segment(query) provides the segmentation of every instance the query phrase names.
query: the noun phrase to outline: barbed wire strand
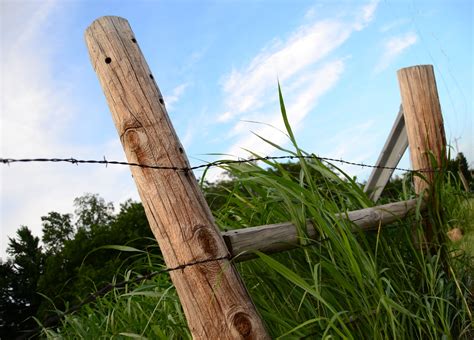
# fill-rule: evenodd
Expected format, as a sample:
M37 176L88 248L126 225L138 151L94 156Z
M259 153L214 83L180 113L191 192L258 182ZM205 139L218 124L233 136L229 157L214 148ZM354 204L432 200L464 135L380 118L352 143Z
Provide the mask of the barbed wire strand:
M278 160L313 159L329 163L334 162L340 163L348 165L361 167L403 171L412 173L417 172L434 172L439 169L422 169L414 170L405 168L374 165L349 161L343 159L339 159L327 157L322 157L314 155L301 156L295 155L286 155L284 156L273 156L255 157L246 159L234 160L219 160L191 167L166 166L162 165L152 165L121 161L110 161L105 158L102 160L84 159L68 158L24 158L20 159L10 158L0 158L0 163L8 165L15 163L49 162L57 163L60 162L64 162L77 165L82 164L103 164L107 167L109 165L126 165L134 167L146 168L164 170L182 171L184 172L202 169L206 168L206 169L228 165L247 163L262 161Z
M97 299L103 296L112 290L125 287L127 285L141 282L152 278L157 275L183 269L190 266L223 260L227 260L231 261L236 258L238 258L241 254L234 256L228 255L216 258L195 261L171 268L165 268L161 270L151 272L147 274L143 274L131 280L127 279L115 284L109 283L93 293L90 294L78 304L61 313L48 317L41 325L41 327L36 327L35 329L25 330L24 333L19 339L25 339L42 331L43 329L57 325L62 318L79 310L85 305L93 302ZM318 245L323 242L330 241L328 237L317 240L312 238L309 243L299 245L299 247L305 248Z
M157 275L174 271L181 270L191 266L212 262L224 260L233 260L230 255L220 257L195 261L170 268L166 268L146 274L138 276L138 277L132 280L124 280L116 284L110 283L95 292L90 294L78 304L61 313L51 316L44 321L41 326L34 329L26 330L24 331L22 336L18 339L26 339L40 332L44 329L56 325L62 318L79 310L85 305L93 302L100 297L102 297L113 289L122 288L127 285L136 283L150 279Z
M364 164L340 159L310 155L303 156L297 155L287 155L283 156L275 156L255 157L247 159L237 160L220 160L192 167L183 167L141 164L132 162L118 161L109 161L104 156L103 160L99 160L68 158L24 158L20 159L12 158L0 158L0 163L8 165L12 163L54 162L52 163L64 162L74 164L103 164L107 167L109 165L124 165L145 168L164 170L183 171L183 172L201 169L236 164L248 163L260 161L281 160L285 159L289 160L300 159L314 159L326 162L337 162L349 165L363 167L405 171L408 172L432 172L439 169L426 169L414 170L397 167L390 167ZM61 313L50 317L45 320L40 327L25 331L23 335L19 339L25 339L39 333L45 328L56 325L64 316L71 314L79 310L85 305L90 303L114 289L121 288L126 285L136 283L150 279L156 275L169 272L183 269L187 267L199 264L227 259L232 260L232 256L228 255L222 257L197 261L175 267L152 272L138 277L132 280L125 280L115 284L110 283L99 290L89 295L78 304Z

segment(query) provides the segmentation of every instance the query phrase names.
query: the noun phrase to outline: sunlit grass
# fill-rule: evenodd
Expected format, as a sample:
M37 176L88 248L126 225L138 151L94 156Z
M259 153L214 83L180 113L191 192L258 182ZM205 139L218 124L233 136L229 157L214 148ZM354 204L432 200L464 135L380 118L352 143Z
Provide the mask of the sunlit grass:
M228 189L223 207L214 213L220 228L235 229L286 221L291 221L297 226L302 246L295 250L273 255L258 254L258 259L236 264L256 306L273 338L290 339L310 338L315 339L447 339L468 338L472 336L472 289L473 272L471 257L473 253L473 200L467 200L466 195L459 195L459 186L451 180L436 181L439 203L422 215L420 211L412 216L375 231L367 233L352 233L353 226L350 222L336 218L336 213L363 208L373 205L355 181L334 166L323 163L317 159L300 158L298 174L288 171L284 165L268 160L259 164L249 163L223 166L236 178L234 186ZM146 282L111 292L75 315L67 316L60 328L53 330L45 330L44 335L50 338L119 338L178 339L190 337L179 301L168 277L166 273ZM441 244L430 253L413 246L413 231L423 234L423 223L427 220L435 225L441 234L456 226L463 226L465 234L460 244ZM284 149L265 140L281 152L296 156L310 155L300 149L288 121L282 96L280 92L281 111L292 149ZM321 239L317 242L306 237L306 219L311 219ZM404 199L415 197L412 192L406 190L399 195ZM131 268L127 275L133 277L138 270ZM465 251L460 255L454 254L458 246ZM149 259L150 270L155 270L153 260Z

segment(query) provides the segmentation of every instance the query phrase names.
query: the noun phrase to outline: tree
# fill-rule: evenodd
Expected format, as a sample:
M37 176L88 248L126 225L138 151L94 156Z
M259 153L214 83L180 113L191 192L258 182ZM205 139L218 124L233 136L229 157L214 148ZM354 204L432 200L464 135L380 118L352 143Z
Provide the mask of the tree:
M43 235L42 238L45 248L47 254L57 254L63 249L65 242L71 239L74 232L74 228L71 221L71 214L62 214L55 212L49 212L47 216L41 217L43 227L42 230Z
M468 166L467 160L463 153L461 152L457 154L456 159L449 159L447 167L448 172L454 175L458 180L462 181L467 190L474 190L474 181Z
M12 295L14 287L14 279L15 275L11 261L0 262L0 339L9 339L15 336L18 328L17 324L20 316L19 315L17 306Z
M78 229L82 228L88 231L93 230L96 226L107 225L113 220L113 216L114 208L111 202L107 203L97 194L92 194L88 193L83 196L74 199L74 204L76 208L75 213L77 217L77 225Z
M9 238L9 245L7 248L7 253L12 256L12 262L15 273L25 278L25 282L27 285L24 289L35 292L36 287L36 283L42 271L44 257L41 246L39 246L39 238L32 235L31 230L25 226L21 226L16 233L18 238Z
M70 235L70 240L66 237L56 237L58 251L49 254L45 266L44 272L39 282L39 291L50 298L53 302L55 307L61 310L78 303L89 294L113 280L115 275L120 276L131 263L137 260L135 253L121 252L109 249L101 249L101 247L111 245L126 245L151 252L159 256L159 251L150 229L141 203L128 201L121 205L119 213L114 215L112 203L107 203L97 195L87 194L74 200L76 217L72 219L77 223L70 228L76 228L76 233L63 235ZM63 227L71 220L70 216L52 212L41 219L52 225ZM38 314L40 319L45 320L52 306L50 302L44 299Z
M37 324L30 317L36 314L40 301L40 297L36 294L38 281L43 269L44 257L41 246L39 246L39 238L32 235L31 231L25 226L21 226L16 233L16 238L9 238L9 244L7 248L7 253L12 257L9 261L1 264L2 279L0 288L2 300L0 315L2 318L1 324L5 324L6 330L10 337L12 335L19 336L21 330L32 328Z

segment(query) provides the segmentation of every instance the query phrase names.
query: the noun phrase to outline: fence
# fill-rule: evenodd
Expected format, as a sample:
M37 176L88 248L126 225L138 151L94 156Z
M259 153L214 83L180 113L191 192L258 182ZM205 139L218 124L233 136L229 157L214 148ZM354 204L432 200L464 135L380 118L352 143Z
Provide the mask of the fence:
M118 17L102 17L93 22L86 31L85 36L92 63L103 89L127 158L128 162L67 159L0 159L5 164L16 162L54 162L114 164L130 165L150 226L158 242L168 269L161 272L169 272L183 307L193 338L228 338L267 339L269 336L259 315L230 259L244 252L237 260L247 260L254 251L273 252L291 249L299 244L295 226L291 222L249 228L220 233L192 171L202 167L222 165L220 161L191 168L166 111L164 100L127 21ZM405 149L409 146L413 168L425 171L426 182L415 177L415 190L423 198L434 175L430 156L443 165L446 145L440 107L432 66L425 65L401 69L398 73L402 103L398 117L374 169L366 187L376 201L399 161ZM367 230L402 218L414 210L418 200L410 200L356 211L340 213L339 217L351 220L356 230ZM309 237L317 239L314 226L308 220L307 229ZM321 160L338 161L354 165L369 166L364 164L314 156ZM427 242L432 236L430 226L426 224ZM271 159L288 158L293 156L276 156ZM98 295L93 295L84 302L91 301Z
M158 242L168 268L183 268L169 273L177 290L189 327L194 338L269 338L263 322L257 312L237 272L228 259L237 251L258 249L268 251L283 250L280 245L298 244L292 223L257 227L221 234L214 222L212 215L191 171L176 171L168 172L156 171L152 168L132 167L132 172L151 228ZM191 169L184 150L179 141L166 111L164 100L127 21L118 17L102 17L92 23L86 31L85 36L91 59L107 100L128 161L137 164L161 164L166 167L177 169ZM398 71L404 121L413 167L417 169L427 169L431 167L430 152L442 165L446 146L443 124L432 66L415 66ZM373 217L366 226L391 220L395 216L403 216L413 208L413 201L374 208L370 211L361 211L349 213ZM434 174L427 172L427 182L415 179L416 192L422 195ZM403 136L395 144L400 151L405 144ZM427 226L428 238L431 236L430 226ZM379 163L388 161L381 157ZM389 155L394 149L387 148ZM384 181L375 183L380 187ZM313 229L309 223L308 232Z

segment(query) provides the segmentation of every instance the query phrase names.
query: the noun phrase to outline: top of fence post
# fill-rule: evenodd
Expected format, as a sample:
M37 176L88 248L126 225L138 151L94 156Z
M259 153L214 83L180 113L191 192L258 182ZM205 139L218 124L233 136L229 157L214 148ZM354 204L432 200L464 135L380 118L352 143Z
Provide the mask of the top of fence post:
M152 230L158 242L168 267L184 266L182 270L175 270L170 274L179 296L193 337L197 339L227 339L231 338L260 339L268 338L265 328L235 268L226 258L229 254L225 244L215 224L209 208L191 171L158 170L149 168L131 167L132 172ZM85 37L92 63L102 86L128 161L143 164L158 164L179 168L190 167L187 158L168 116L161 93L139 47L135 36L126 20L118 17L102 17L93 22L86 30ZM202 263L212 259L216 261Z

